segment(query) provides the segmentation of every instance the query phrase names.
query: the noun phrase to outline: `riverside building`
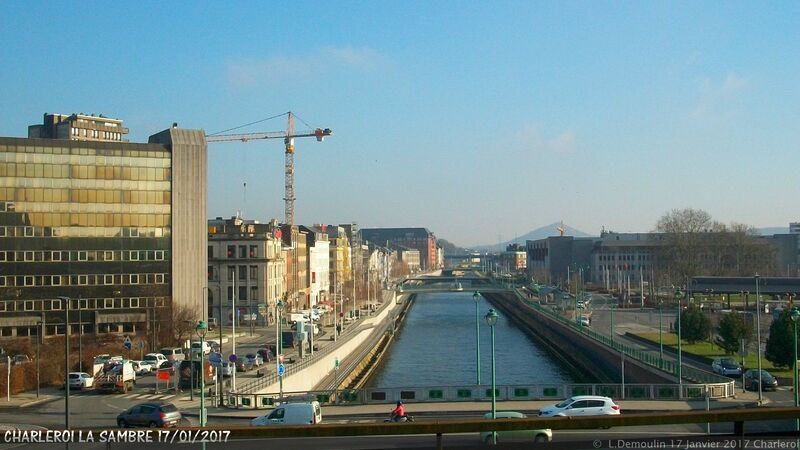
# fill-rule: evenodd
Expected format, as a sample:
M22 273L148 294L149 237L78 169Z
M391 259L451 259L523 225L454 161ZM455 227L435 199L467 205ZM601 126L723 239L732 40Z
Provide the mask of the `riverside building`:
M173 314L182 309L196 320L208 317L202 297L206 278L207 148L203 130L178 129L176 125L149 138L148 144L122 142L122 137L127 131L120 120L85 122L83 115L45 115L44 125L30 127L30 133L43 138L0 137L0 339L38 335L64 335L67 310L71 334L139 333L150 350L159 348L157 330L167 328ZM81 129L116 129L119 135L90 133L86 140Z

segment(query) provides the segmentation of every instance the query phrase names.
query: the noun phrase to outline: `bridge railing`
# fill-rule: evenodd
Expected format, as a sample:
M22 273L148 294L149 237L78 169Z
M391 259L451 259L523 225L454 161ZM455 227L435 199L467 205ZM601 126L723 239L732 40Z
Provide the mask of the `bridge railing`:
M282 399L279 392L252 394L228 394L238 395L239 401L232 404L251 409L270 409L282 401L306 400L317 400L323 405L340 405L391 404L400 400L407 403L474 402L491 400L491 386L462 385L457 386L402 387L394 388L369 388L353 390L340 390L335 394L329 390L301 392L284 392ZM637 384L593 383L557 384L504 385L496 387L496 401L551 401L556 402L575 395L602 395L618 400L662 401L669 400L695 400L725 398L730 396L727 383L685 384Z

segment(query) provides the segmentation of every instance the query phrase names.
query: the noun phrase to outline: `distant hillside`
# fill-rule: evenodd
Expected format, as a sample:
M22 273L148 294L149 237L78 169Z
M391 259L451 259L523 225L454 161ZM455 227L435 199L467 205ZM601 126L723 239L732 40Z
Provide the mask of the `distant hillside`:
M438 245L444 250L444 254L447 255L457 256L458 255L468 255L470 250L459 247L452 243L444 239L439 238L437 241Z
M559 221L554 223L538 228L514 239L498 244L489 244L473 247L478 251L504 251L509 244L516 243L524 246L527 240L534 240L546 238L552 236L559 236L559 232L556 228L562 225ZM588 237L592 235L571 227L565 224L565 236L584 237Z

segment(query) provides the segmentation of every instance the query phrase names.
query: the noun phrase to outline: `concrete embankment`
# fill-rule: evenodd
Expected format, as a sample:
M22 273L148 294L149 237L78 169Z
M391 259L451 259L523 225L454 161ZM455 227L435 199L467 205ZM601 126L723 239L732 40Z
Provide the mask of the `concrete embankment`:
M619 382L621 378L621 360L620 353L576 331L571 327L527 305L516 296L510 293L484 293L487 299L522 330L538 342L554 356L578 374L579 381L606 382ZM631 383L671 383L672 379L662 372L626 357L625 366L625 381Z

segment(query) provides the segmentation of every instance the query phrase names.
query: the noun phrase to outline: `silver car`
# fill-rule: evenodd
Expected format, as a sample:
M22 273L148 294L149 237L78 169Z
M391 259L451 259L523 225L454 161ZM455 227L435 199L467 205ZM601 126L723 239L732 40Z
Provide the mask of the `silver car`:
M532 429L528 430L516 430L500 431L496 432L497 436L497 442L517 441L540 442L548 442L552 440L552 431L549 429ZM523 418L527 416L519 412L507 411L500 411L496 413L496 419ZM491 444L493 440L491 431L480 432L481 440L487 444ZM486 413L483 418L491 420L492 413Z
M620 407L609 397L585 395L583 396L574 396L563 401L555 405L542 408L539 413L540 417L570 416L614 415L620 414Z

